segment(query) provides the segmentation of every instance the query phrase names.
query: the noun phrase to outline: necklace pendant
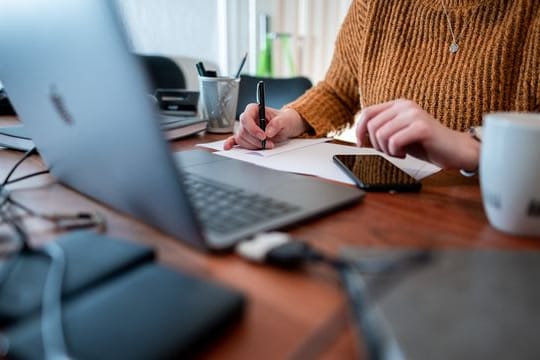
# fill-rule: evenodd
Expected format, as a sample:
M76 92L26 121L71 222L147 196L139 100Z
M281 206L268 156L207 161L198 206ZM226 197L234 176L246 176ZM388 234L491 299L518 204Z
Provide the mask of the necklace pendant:
M449 47L449 49L450 53L455 54L459 50L459 46L454 40L454 43L453 41Z

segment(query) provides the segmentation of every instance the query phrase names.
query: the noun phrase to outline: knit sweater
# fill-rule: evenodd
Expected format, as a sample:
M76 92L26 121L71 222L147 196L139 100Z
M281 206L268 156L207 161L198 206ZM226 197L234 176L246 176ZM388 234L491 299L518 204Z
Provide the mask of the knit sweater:
M296 110L311 126L318 137L333 131L338 131L353 124L355 114L364 107L400 98L413 100L447 127L462 131L474 125L481 125L483 113L494 111L540 111L540 0L444 0L447 16L440 0L353 0L336 41L333 59L325 78L296 101L286 106ZM448 51L452 40L451 27L460 49L455 53Z

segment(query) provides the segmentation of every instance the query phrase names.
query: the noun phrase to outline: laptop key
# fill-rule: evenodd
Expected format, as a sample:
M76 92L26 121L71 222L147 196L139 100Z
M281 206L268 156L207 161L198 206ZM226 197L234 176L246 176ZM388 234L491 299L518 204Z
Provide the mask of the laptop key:
M298 207L270 198L254 193L250 193L244 190L220 183L192 174L186 174L184 178L184 184L191 199L197 211L199 220L201 221L204 227L212 231L223 233L231 232L240 227L250 224L254 224L261 221L266 221L270 218L279 217L299 209Z

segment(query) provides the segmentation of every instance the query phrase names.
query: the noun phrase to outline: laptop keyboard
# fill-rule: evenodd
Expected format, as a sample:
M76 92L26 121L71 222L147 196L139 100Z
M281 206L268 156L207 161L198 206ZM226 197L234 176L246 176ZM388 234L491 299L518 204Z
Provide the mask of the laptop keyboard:
M192 203L197 211L198 217L204 227L212 231L222 233L228 233L234 231L239 228L245 227L262 221L266 222L273 218L279 217L299 209L299 207L258 194L249 192L242 189L217 182L192 174L185 174L184 178L184 182Z

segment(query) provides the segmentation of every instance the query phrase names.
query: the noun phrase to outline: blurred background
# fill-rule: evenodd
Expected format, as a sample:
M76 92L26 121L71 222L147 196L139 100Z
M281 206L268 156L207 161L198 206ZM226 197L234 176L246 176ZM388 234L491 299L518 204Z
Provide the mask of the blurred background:
M217 69L220 74L227 75L235 74L246 51L248 55L243 73L255 75L276 77L305 76L315 83L323 78L331 59L335 39L341 23L352 0L147 0L117 0L134 51L141 54L163 55L175 58L178 62L194 60L203 60Z

